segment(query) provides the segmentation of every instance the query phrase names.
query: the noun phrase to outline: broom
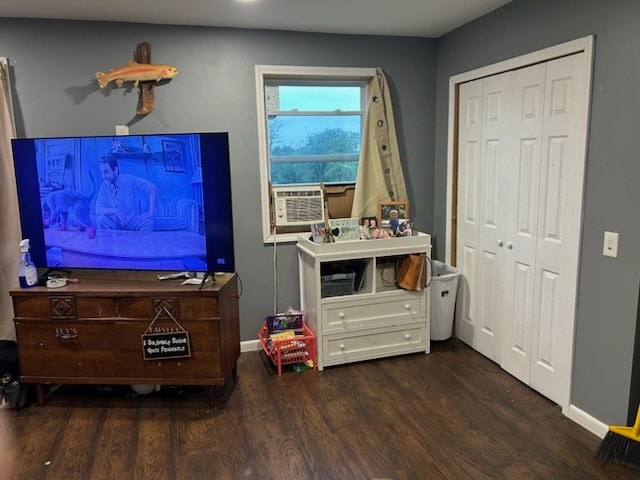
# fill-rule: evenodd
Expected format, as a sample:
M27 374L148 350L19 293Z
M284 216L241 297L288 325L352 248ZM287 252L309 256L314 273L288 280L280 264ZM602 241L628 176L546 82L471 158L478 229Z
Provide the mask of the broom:
M639 407L635 423L632 427L622 426L610 426L604 439L595 453L595 457L603 461L614 463L635 469L640 470L640 407Z

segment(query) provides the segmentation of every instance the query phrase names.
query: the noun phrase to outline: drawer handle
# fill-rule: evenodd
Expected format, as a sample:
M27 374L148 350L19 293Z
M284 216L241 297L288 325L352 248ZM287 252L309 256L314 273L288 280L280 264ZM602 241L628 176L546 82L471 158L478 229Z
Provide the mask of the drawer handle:
M411 340L411 336L410 334L406 334L405 337L406 340Z
M340 319L344 319L345 318L345 314L344 312L340 312L338 315Z
M76 339L78 336L77 332L73 332L75 333L60 333L55 336L61 340L65 340Z
M406 310L410 310L411 309L411 305L410 304L406 304L405 307Z
M342 344L341 344L339 348L340 348L341 351L345 351L346 349L346 345Z

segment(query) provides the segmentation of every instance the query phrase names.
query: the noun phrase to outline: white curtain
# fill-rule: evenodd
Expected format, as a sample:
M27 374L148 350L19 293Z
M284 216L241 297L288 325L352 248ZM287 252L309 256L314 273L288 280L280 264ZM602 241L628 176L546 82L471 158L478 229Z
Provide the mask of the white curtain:
M406 187L401 165L389 88L383 71L379 66L376 70L376 75L369 84L369 95L367 111L364 123L358 172L351 217L359 218L367 216L377 216L378 201L396 201L403 202L407 201Z
M6 58L0 56L0 176L3 187L0 191L0 332L0 339L6 339L15 340L12 302L8 291L18 287L17 268L19 250L18 246L21 234L15 177L11 145L11 139L15 137L15 128L13 118L10 91L8 62Z

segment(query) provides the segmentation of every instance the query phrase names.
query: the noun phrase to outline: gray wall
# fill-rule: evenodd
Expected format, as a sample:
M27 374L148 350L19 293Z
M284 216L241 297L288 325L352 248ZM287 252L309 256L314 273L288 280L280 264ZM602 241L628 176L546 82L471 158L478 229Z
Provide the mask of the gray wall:
M640 255L634 249L640 242L640 217L637 212L640 201L640 162L637 156L640 149L638 114L640 110L638 49L640 45L640 2L633 0L598 1L594 0L515 0L514 2L439 39L438 43L434 231L437 241L437 251L444 254L445 230L447 105L449 77L485 65L588 35L595 35L593 85L582 237L573 380L573 404L605 423L625 423L627 418L637 314L640 268ZM619 253L617 260L601 256L604 230L620 232Z
M115 125L129 124L131 134L225 131L230 133L237 270L242 281L240 307L242 340L255 339L262 319L273 312L273 250L262 244L254 65L262 64L368 67L383 66L390 83L400 147L413 212L421 230L429 231L433 223L433 190L436 41L431 39L329 35L249 30L122 24L0 19L0 55L9 57L14 88L13 92L19 136L111 135ZM136 120L137 91L122 89L99 91L94 75L132 60L137 45L144 41L151 43L151 61L176 65L180 74L170 82L155 89L156 105L152 114ZM278 310L299 306L297 260L294 244L278 244Z

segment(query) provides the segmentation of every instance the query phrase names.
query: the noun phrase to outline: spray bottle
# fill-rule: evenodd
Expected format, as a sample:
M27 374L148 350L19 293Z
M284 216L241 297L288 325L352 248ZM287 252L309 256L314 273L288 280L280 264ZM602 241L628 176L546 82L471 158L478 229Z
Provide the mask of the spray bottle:
M30 250L30 243L29 239L24 239L19 243L21 251L18 267L19 284L21 288L26 288L38 285L38 277L37 270L34 264L32 263L29 250Z

